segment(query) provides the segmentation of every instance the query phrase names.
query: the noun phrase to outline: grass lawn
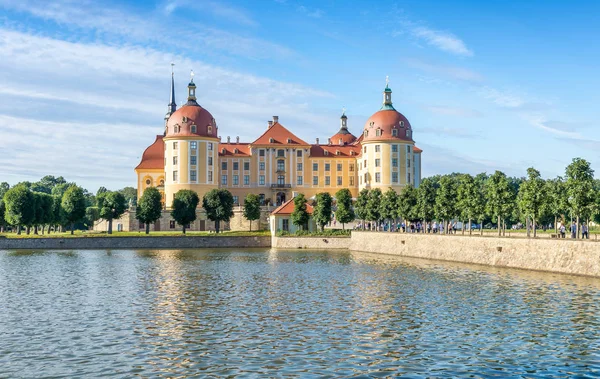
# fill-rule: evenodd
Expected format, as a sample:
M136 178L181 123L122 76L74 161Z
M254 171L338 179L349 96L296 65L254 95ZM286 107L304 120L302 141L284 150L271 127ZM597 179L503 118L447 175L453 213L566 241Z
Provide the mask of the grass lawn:
M4 233L0 234L0 237L13 238L83 238L106 237L134 237L147 236L151 237L168 236L178 237L183 235L181 231L169 231L151 232L147 235L143 232L115 232L111 235L109 235L105 232L85 231L75 231L74 235L71 235L70 232L60 233L54 233L42 235L41 234L37 235L32 234L28 235L23 232L20 236L15 233ZM270 236L270 231L225 231L218 234L211 232L187 231L185 236L193 237L194 236L226 237L239 236Z

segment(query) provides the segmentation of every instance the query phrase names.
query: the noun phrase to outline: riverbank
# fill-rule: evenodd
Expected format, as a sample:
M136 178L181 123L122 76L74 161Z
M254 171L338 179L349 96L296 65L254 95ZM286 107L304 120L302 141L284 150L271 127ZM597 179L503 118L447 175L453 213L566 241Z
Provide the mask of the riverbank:
M476 264L498 267L502 267L600 277L600 244L590 240L561 240L545 238L508 238L504 237L420 234L376 232L355 232L351 236L350 250L372 253L388 254L408 257Z
M195 248L266 248L271 247L271 237L267 235L241 236L213 234L209 236L185 236L181 235L165 236L113 236L109 237L103 236L72 238L57 237L47 238L0 238L0 250L23 249L139 249L162 249Z

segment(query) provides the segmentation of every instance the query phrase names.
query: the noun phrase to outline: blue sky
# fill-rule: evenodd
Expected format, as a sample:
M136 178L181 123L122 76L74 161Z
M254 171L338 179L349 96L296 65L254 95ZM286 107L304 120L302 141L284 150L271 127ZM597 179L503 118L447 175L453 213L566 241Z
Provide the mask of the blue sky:
M387 74L390 78L395 107L411 121L417 145L423 149L423 176L457 171L475 173L500 169L511 175L522 176L529 165L538 168L546 178L560 175L573 157L584 157L597 165L600 145L597 124L599 104L599 25L600 3L545 1L385 1L194 1L181 0L124 2L0 0L0 181L36 180L47 174L62 175L93 191L101 185L114 189L135 184L134 170L144 149L161 133L169 94L170 62L175 62L177 104L183 104L190 70L194 68L198 99L216 118L222 138L240 136L242 141L251 141L263 132L271 115L279 115L281 123L307 141L323 140L337 132L342 107L346 106L351 132L359 134L366 119L379 108Z

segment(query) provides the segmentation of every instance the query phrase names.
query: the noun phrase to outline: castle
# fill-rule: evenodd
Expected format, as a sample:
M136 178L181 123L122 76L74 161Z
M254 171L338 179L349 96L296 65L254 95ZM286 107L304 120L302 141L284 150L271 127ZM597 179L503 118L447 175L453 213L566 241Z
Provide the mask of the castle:
M178 109L175 102L174 78L172 74L170 101L165 119L164 134L156 136L155 142L145 150L140 163L135 169L137 176L138 199L147 187L154 186L162 193L165 207L169 208L175 193L183 188L197 192L200 198L212 188L225 188L232 193L235 203L241 205L246 195L250 193L258 194L264 204L280 205L297 193L303 193L308 199L320 192L328 192L334 195L339 189L349 188L354 198L362 188L379 188L384 191L391 187L398 192L409 183L418 188L421 177L421 150L415 146L412 127L406 117L396 110L392 104L392 91L387 84L383 92L383 105L367 121L361 134L357 138L348 130L346 114L341 115L339 129L325 142L312 144L302 140L281 124L277 115L267 123L265 131L253 142L240 142L239 138L222 140L216 120L210 112L197 103L193 74L188 87L188 101Z
M345 112L341 115L339 129L326 141L312 144L302 140L280 123L278 116L273 116L260 136L252 142L240 142L239 138L222 140L216 120L210 112L198 104L192 75L188 88L187 102L178 109L175 100L174 76L172 72L170 99L165 117L164 134L156 136L155 140L144 152L136 169L138 195L139 199L147 187L154 186L162 193L164 207L163 216L154 226L153 230L172 230L177 227L169 212L175 193L184 188L197 192L200 198L211 189L224 188L231 192L236 205L242 205L246 195L250 193L258 194L265 209L260 225L267 225L270 206L278 206L293 198L295 193L302 193L310 200L319 192L329 192L333 197L339 189L348 188L355 199L361 190L378 188L385 192L389 187L399 192L408 184L418 187L421 179L421 149L415 146L412 127L407 118L395 109L392 103L392 91L386 82L381 108L368 119L361 134L357 137L348 130ZM144 226L135 220L135 209L131 208L117 223L117 230L143 230ZM189 226L190 230L213 230L213 223L207 220L203 211L199 208L197 220ZM241 214L241 208L237 208L228 228L247 230L247 225ZM94 229L103 230L105 226L100 224Z

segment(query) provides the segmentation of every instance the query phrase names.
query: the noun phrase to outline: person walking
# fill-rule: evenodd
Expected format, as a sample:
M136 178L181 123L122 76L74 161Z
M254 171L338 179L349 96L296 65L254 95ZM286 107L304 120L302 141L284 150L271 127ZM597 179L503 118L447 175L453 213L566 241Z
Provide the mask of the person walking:
M559 229L560 233L560 237L564 239L566 236L566 229L565 225L561 223Z
M571 225L571 238L573 239L577 238L577 226L574 220Z
M588 227L585 222L582 225L582 239L589 239L589 232Z

